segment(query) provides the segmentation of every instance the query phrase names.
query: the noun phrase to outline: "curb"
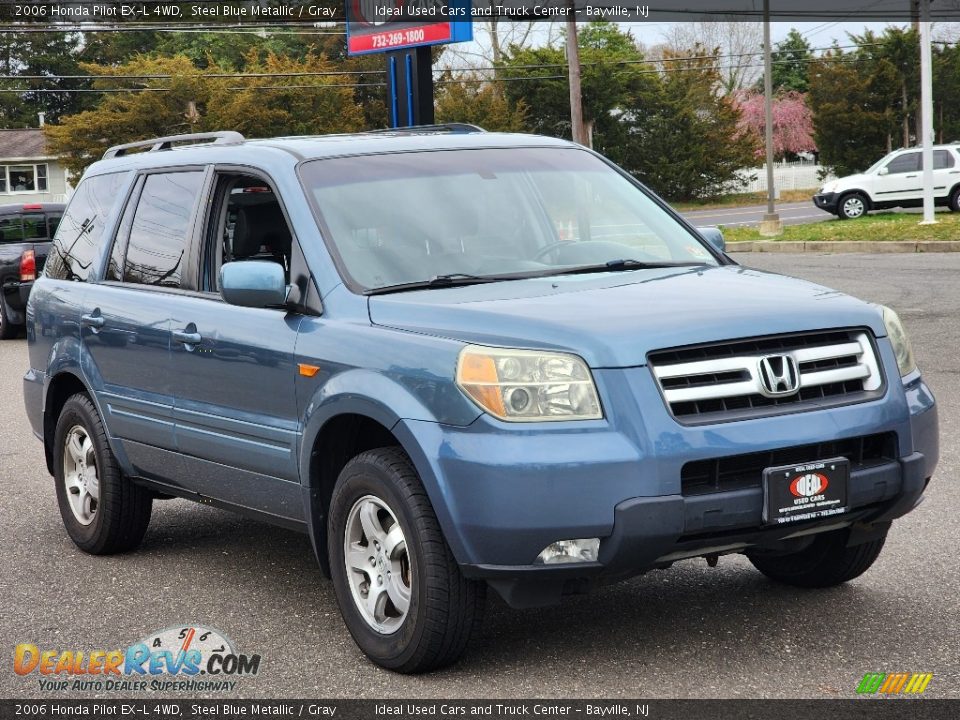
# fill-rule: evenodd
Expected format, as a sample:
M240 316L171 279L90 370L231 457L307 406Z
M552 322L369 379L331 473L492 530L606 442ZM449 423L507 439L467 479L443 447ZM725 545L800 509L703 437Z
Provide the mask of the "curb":
M730 242L726 244L726 252L803 253L807 252L826 253L925 253L960 252L960 240L949 240L947 241L750 241Z

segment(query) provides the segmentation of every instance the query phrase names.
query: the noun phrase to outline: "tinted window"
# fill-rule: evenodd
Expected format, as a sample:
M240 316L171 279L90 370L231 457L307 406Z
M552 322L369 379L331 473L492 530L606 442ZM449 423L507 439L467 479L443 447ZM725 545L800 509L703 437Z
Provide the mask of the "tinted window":
M0 243L15 243L23 241L23 227L20 215L12 215L0 218Z
M48 214L47 219L48 233L47 237L51 238L54 237L62 217L58 212L57 214Z
M920 160L920 152L912 152L896 157L886 166L890 174L911 172L919 170Z
M125 182L125 172L88 178L82 181L76 190L58 227L45 267L47 276L56 279L86 281L94 271L104 227L109 217L110 210L116 200Z
M46 221L45 215L40 214L30 214L22 216L24 236L27 241L35 240L42 241L48 239Z
M172 287L179 287L189 241L188 236L191 217L202 188L204 171L192 171L149 175L144 183L131 228L125 259L123 280L127 282Z
M936 150L933 155L934 163L934 169L945 169L954 167L955 161L952 153L946 150Z

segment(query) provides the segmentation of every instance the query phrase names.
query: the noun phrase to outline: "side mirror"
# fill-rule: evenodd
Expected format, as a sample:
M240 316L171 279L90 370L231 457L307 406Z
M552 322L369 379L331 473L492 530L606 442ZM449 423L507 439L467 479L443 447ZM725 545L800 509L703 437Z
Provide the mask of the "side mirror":
M885 166L880 168L877 172L877 174L881 176L889 174L889 168Z
M287 291L283 267L276 262L260 260L228 262L220 268L220 279L221 295L226 302L233 305L258 308L282 306L286 303Z
M725 240L722 231L716 227L701 227L697 229L700 234L709 244L722 253L725 252Z

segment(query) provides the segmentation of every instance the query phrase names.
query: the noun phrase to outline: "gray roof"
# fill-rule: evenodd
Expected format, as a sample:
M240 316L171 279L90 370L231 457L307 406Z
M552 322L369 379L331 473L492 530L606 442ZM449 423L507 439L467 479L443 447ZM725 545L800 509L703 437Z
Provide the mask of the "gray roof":
M11 130L0 130L0 160L11 159L46 158L51 156L46 147L46 142L42 129L13 129Z
M535 147L552 146L578 147L566 140L534 135L490 132L466 133L405 133L378 133L287 137L267 139L251 139L239 144L208 144L180 146L163 152L139 152L97 162L88 168L88 173L114 172L127 169L172 166L189 163L261 163L272 157L273 161L296 165L299 161L342 156L455 149Z

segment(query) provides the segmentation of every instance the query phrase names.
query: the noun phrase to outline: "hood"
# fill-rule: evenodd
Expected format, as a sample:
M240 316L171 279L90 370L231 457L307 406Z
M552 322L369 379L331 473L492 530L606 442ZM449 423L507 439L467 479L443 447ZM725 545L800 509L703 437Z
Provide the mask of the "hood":
M840 188L847 188L861 183L867 176L862 173L856 173L856 174L845 176L822 183L822 187L833 186Z
M811 282L736 266L704 268L670 268L532 279L371 296L368 301L371 321L377 325L493 346L560 349L578 353L592 368L643 366L648 352L680 346L776 334L846 327L870 327L878 337L885 334L881 315L875 306Z

